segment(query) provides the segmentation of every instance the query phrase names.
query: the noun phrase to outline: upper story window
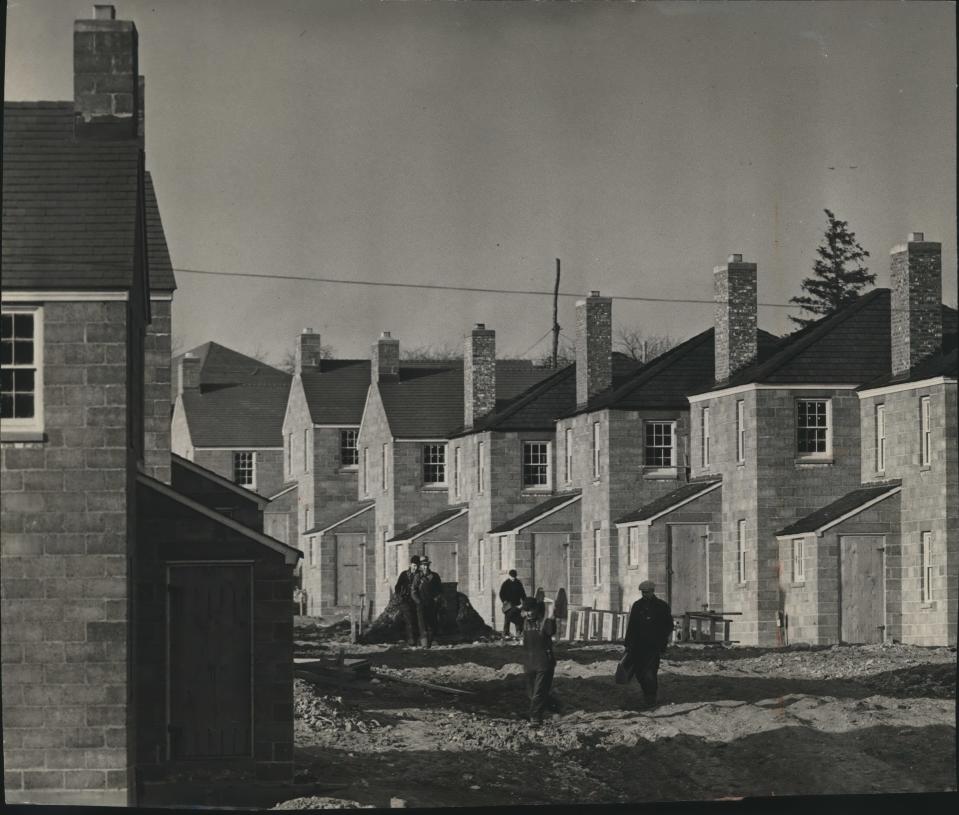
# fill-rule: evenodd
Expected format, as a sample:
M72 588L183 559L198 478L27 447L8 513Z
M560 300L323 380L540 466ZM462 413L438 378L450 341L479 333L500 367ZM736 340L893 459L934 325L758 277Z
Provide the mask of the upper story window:
M745 461L745 406L744 400L738 400L736 404L736 459L737 463L741 463Z
M477 489L481 494L485 489L485 442L478 442L477 447Z
M930 397L926 396L920 398L920 462L922 466L929 466L931 462L931 427L930 404Z
M2 313L2 339L0 343L0 415L6 428L39 431L42 427L42 312L39 307L31 308L4 309Z
M550 485L550 443L546 441L524 441L522 453L522 483L524 488L537 489L548 489Z
M675 454L675 421L647 421L645 427L644 462L647 467L662 468L676 467Z
M565 469L565 482L571 485L573 478L573 432L571 428L566 428L564 435Z
M702 446L701 449L702 467L708 467L710 463L710 412L708 407L703 407L701 413Z
M233 454L233 479L238 485L252 489L255 489L256 483L256 454L252 451L235 451Z
M446 485L446 444L425 444L423 448L423 481L425 485Z
M792 582L797 583L805 581L804 564L804 542L802 538L797 538L792 540L791 546L792 560Z
M340 465L343 467L354 467L358 465L359 461L359 451L357 446L358 434L358 429L342 429L340 432Z
M832 448L831 409L831 401L827 399L799 399L797 403L797 452L799 456L810 458L826 458L830 456Z
M594 422L592 426L592 458L593 478L598 480L601 476L601 427L599 422Z
M453 491L455 497L459 497L461 492L461 481L462 477L461 466L461 447L458 446L454 448L453 477Z
M886 442L885 419L885 407L882 403L875 406L875 425L876 437L875 441L876 465L876 472L882 472L885 470L885 454Z

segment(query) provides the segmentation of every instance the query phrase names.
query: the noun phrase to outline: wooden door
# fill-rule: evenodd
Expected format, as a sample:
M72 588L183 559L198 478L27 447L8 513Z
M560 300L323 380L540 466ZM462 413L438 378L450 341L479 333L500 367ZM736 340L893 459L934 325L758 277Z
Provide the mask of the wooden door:
M424 551L431 561L431 571L438 573L443 582L457 582L456 568L457 546L453 541L431 541L424 542Z
M343 533L335 535L336 543L336 592L335 605L340 606L347 606L357 602L358 596L364 592L363 569L363 560L365 544L365 535L361 533Z
M707 526L696 524L670 524L668 528L669 547L668 564L668 599L673 615L679 615L689 611L701 612L709 601L708 593Z
M875 535L839 536L840 566L840 641L852 643L877 643L883 640L885 586L883 576L883 557L884 537Z
M555 615L560 616L565 614L564 604L568 602L569 585L568 580L568 536L564 533L538 533L532 535L532 573L527 580L525 575L518 575L524 583L528 595L535 596L541 589L545 599L553 601Z
M185 759L250 755L252 739L252 697L251 674L252 633L252 566L247 564L170 565L168 572L168 726L170 759Z

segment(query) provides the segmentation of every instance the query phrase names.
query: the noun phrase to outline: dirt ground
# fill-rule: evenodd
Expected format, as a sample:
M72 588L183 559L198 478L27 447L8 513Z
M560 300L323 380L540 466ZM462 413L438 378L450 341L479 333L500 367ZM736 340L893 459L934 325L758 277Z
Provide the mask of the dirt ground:
M563 709L534 731L522 720L527 711L518 645L495 642L441 645L427 651L392 645L351 645L315 626L297 627L297 655L367 658L376 671L473 692L459 697L377 677L340 684L296 680L295 704L299 798L279 804L281 808L366 806L387 807L397 797L412 807L631 802L813 794L922 792L956 789L955 725L956 649L901 645L774 649L687 645L671 647L660 670L660 707L643 711L638 685L618 686L611 679L622 647L614 644L559 644L555 688Z

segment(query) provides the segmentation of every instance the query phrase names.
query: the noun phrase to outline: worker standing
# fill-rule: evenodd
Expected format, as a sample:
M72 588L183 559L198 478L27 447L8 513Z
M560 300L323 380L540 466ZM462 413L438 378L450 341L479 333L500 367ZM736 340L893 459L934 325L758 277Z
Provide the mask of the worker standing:
M510 569L508 577L501 586L499 596L502 603L502 609L504 618L503 629L503 638L509 638L510 626L512 622L516 630L517 636L523 632L523 620L521 609L523 601L527 597L523 584L518 578L516 569Z
M553 650L553 639L556 629L555 620L551 618L545 619L545 604L532 598L524 598L522 605L522 614L524 618L523 635L524 664L527 692L530 702L529 721L531 726L536 727L542 723L544 711L547 707L556 711L559 706L557 701L550 696L556 660Z
M412 597L415 604L421 640L421 644L427 648L431 648L437 625L438 604L442 593L442 582L439 575L431 570L431 560L425 556L420 559L419 570L413 578L412 587Z
M418 633L416 607L412 594L413 583L419 570L420 559L419 555L411 555L409 568L399 575L394 591L399 603L399 609L404 625L407 642L411 646L416 646Z
M625 638L625 647L630 656L635 673L643 692L645 704L650 707L657 705L658 683L658 672L661 656L666 650L673 627L671 611L667 603L655 595L655 583L647 579L640 584L641 598L633 603L629 616Z

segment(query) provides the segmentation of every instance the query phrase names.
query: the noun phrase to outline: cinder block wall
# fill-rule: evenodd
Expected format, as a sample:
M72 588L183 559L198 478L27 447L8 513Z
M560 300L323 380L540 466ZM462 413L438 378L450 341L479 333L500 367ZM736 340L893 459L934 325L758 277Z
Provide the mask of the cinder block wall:
M144 397L144 467L147 474L165 483L170 484L171 418L170 391L171 385L171 321L172 299L151 299L151 320L147 327L144 341L145 353Z
M256 492L265 497L275 494L283 484L283 448L256 448ZM225 478L233 480L233 450L193 448L192 460L197 464L204 467Z
M5 795L8 801L127 803L130 786L130 691L126 674L129 651L128 566L134 532L128 524L128 485L135 466L128 437L132 391L127 372L127 303L103 303L47 303L44 307L44 442L0 445L0 469L2 473L0 564Z

